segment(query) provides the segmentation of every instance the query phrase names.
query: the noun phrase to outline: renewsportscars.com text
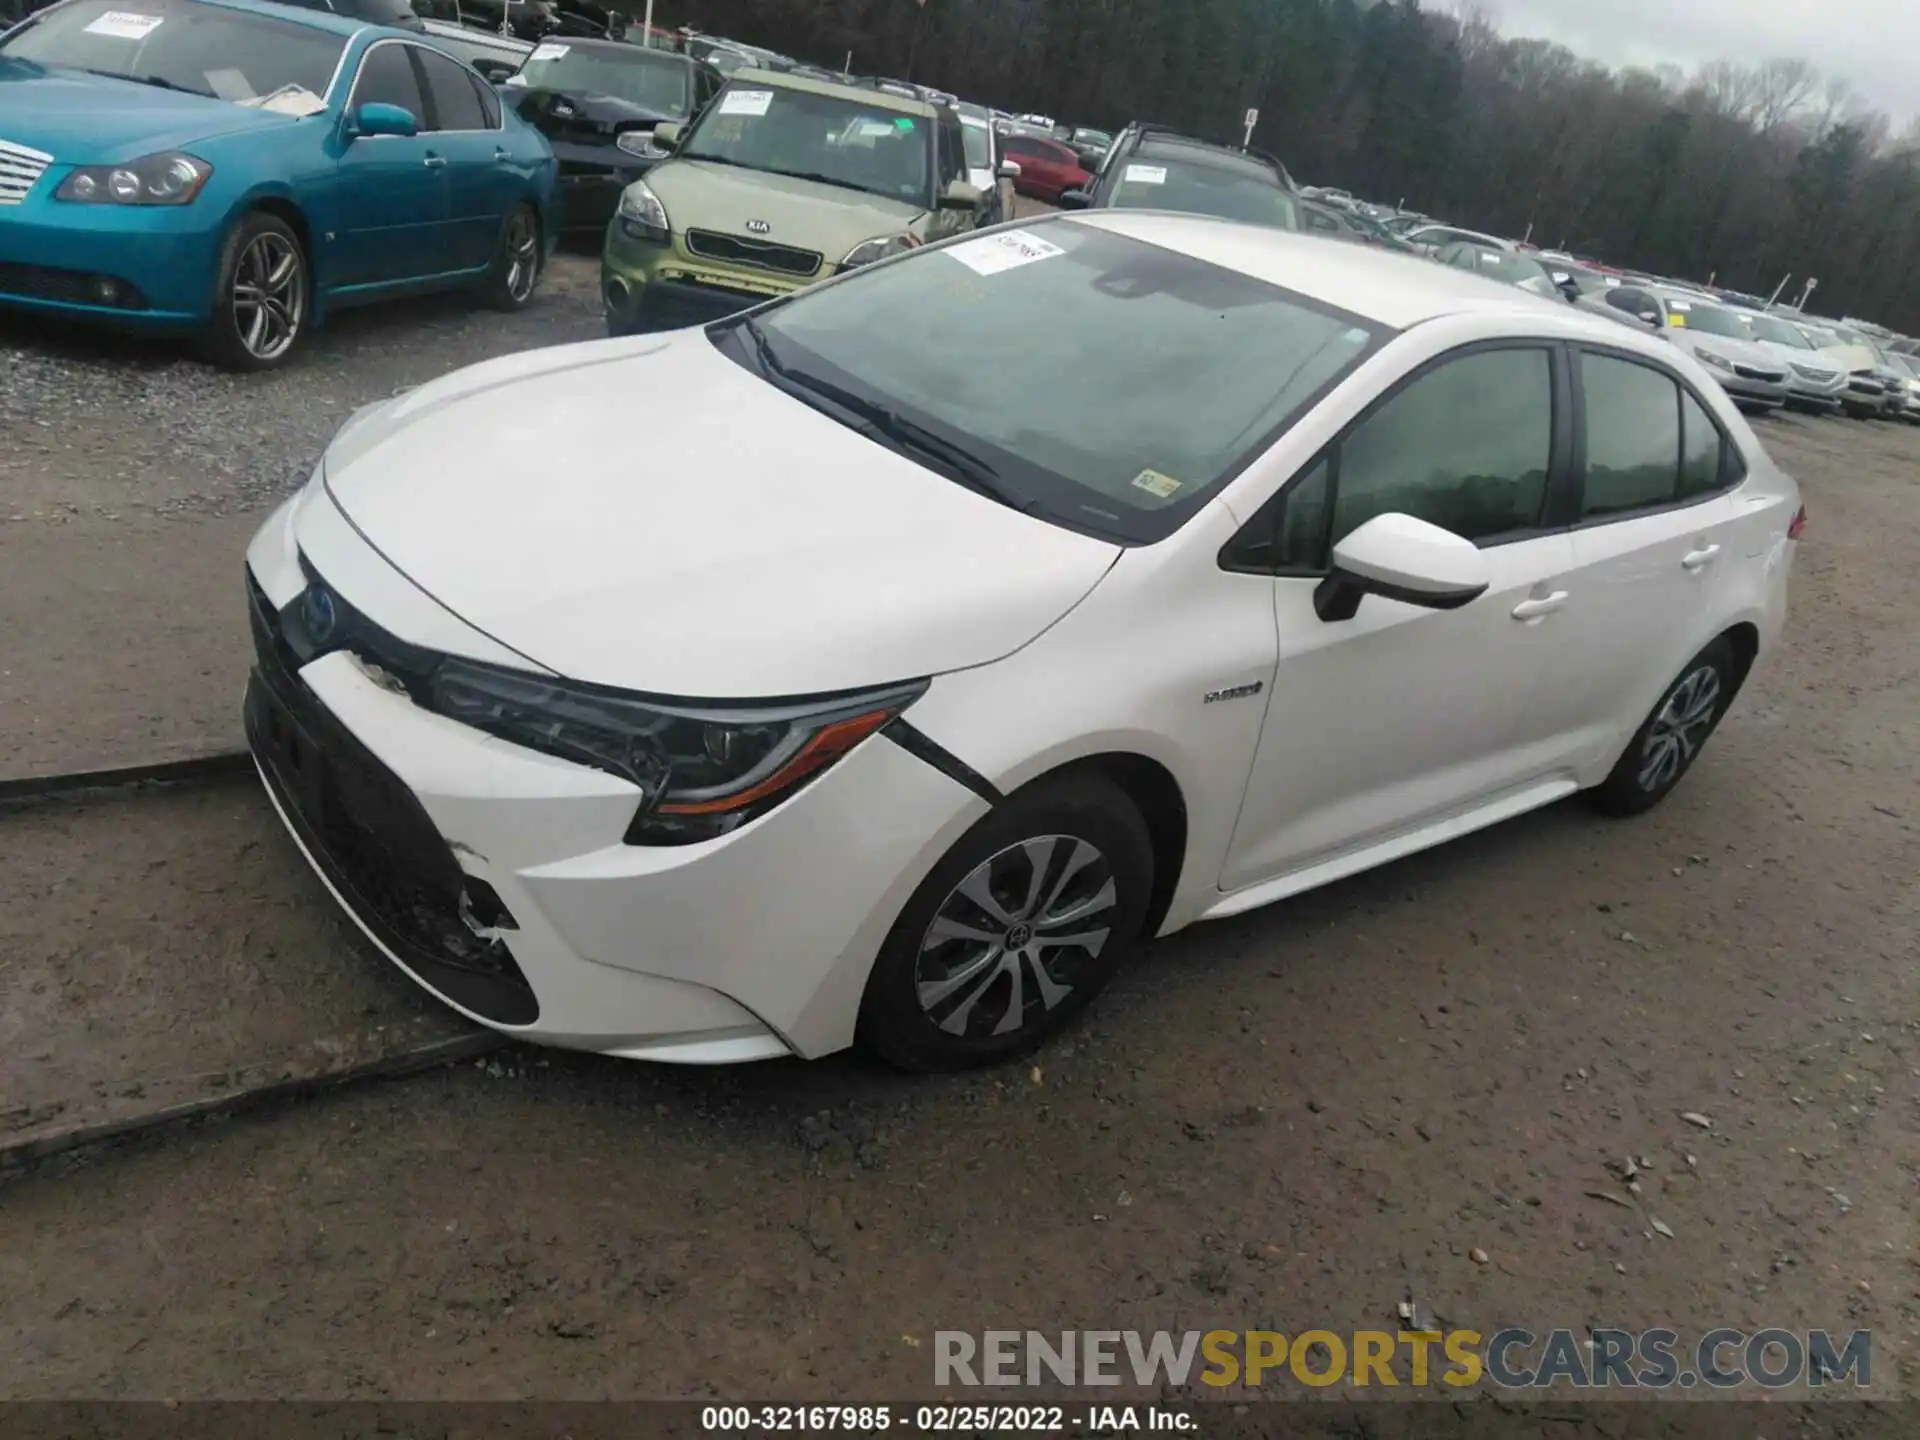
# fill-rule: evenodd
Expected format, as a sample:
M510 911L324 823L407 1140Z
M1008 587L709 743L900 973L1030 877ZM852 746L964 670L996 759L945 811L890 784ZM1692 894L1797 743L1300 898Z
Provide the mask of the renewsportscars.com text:
M1871 1384L1871 1331L1853 1331L1838 1341L1826 1331L1712 1329L1687 1342L1676 1330L1556 1329L1539 1334L1511 1327L1488 1335L1471 1330L1397 1332L1308 1330L1291 1336L1275 1331L941 1331L934 1333L933 1378L937 1386L1184 1386L1192 1380L1214 1387L1292 1383L1313 1387L1473 1386L1484 1380L1511 1390L1565 1387L1582 1390L1682 1389L1847 1384L1863 1389Z

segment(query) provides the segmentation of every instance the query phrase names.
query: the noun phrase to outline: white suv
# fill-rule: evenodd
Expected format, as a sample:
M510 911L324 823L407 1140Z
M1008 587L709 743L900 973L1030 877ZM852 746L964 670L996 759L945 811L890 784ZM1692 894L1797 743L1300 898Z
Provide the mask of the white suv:
M1660 339L1435 265L1202 217L1099 210L917 249L707 329L535 351L474 366L352 417L303 491L269 519L247 555L258 658L247 729L269 791L308 857L369 936L412 976L475 1019L531 1039L644 1058L704 1062L829 1053L858 1039L905 1067L993 1062L1037 1042L1086 1006L1141 940L1274 901L1584 790L1609 814L1647 809L1674 787L1782 627L1801 500L1708 373Z

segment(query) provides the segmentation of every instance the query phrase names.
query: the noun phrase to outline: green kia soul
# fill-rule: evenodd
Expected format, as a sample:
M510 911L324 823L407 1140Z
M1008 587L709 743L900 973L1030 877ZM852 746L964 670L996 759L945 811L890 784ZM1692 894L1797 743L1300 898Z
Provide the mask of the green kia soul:
M977 226L985 199L969 182L962 124L952 108L854 84L740 69L688 132L666 124L653 131L655 144L673 154L626 189L606 233L601 289L610 334L626 334L709 322L859 265Z

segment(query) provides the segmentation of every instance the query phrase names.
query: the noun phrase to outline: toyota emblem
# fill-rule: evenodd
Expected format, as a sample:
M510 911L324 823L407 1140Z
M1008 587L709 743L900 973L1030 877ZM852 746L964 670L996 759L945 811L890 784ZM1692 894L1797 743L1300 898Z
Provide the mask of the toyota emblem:
M745 227L748 232L759 235L769 234L771 227L768 221L758 219L750 219L746 221Z

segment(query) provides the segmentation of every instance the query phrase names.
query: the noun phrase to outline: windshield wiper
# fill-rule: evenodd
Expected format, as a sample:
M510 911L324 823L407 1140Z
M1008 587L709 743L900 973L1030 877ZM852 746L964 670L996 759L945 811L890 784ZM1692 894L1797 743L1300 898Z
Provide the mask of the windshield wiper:
M831 382L802 372L796 373L776 355L766 334L751 317L740 320L737 328L745 334L764 373L782 383L782 387L816 408L819 399L863 422L855 427L892 442L895 448L920 454L950 471L968 488L1024 513L1037 514L1045 509L1036 500L1016 495L1003 484L995 467L972 451L904 417L886 405L858 395Z
M76 67L93 74L162 89L212 98L211 92L181 85L157 74L137 75L100 69L93 67Z
M757 168L748 165L744 162L721 155L704 152L683 152L675 153L674 158L687 161L701 161L722 164L742 168Z
M751 318L744 318L737 327L746 334L753 347L757 359L765 373L784 380L789 378L786 366L775 355L765 334Z
M798 172L781 169L766 169L766 173L844 188L852 189L862 193L886 195L886 191L876 191L852 181L817 172Z

